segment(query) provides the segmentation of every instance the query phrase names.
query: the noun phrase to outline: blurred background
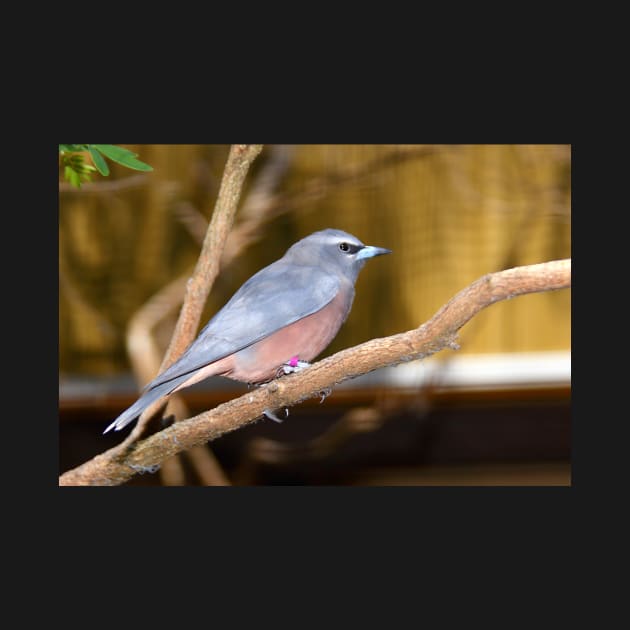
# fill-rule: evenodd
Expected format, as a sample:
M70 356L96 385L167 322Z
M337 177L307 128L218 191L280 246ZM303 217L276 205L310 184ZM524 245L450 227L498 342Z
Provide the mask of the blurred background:
M136 475L128 485L571 485L570 411L571 291L563 290L519 297L487 307L460 331L460 351L445 350L430 358L378 371L338 386L322 404L316 398L293 407L283 424L264 419L172 459L154 474ZM326 226L346 230L368 244L391 248L394 254L371 261L359 275L353 310L335 340L319 358L370 339L407 331L425 322L456 293L487 272L571 257L571 145L265 145L249 172L218 276L203 314L203 325L253 273L282 256L291 243ZM146 145L124 145L155 170L144 174L112 163L109 177L95 176L78 190L65 181L59 170L59 466L61 474L120 442L128 432L101 434L109 422L136 399L139 389L155 375L171 336L216 198L230 145ZM193 415L244 393L247 387L218 376L182 392L177 414Z

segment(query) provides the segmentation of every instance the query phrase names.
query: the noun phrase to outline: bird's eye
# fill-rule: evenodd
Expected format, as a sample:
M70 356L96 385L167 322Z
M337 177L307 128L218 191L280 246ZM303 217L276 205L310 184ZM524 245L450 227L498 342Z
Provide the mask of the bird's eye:
M343 252L348 252L350 249L349 243L343 242L339 244L339 249Z

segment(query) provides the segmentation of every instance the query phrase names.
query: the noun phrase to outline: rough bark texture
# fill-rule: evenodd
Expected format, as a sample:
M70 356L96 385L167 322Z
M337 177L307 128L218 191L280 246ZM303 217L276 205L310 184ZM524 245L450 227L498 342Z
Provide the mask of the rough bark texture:
M288 407L346 380L380 368L426 357L448 347L456 347L457 331L481 310L495 302L525 294L571 287L571 260L567 259L519 267L486 275L461 291L437 312L435 316L416 329L385 338L375 339L338 353L310 366L301 372L284 377L192 418L179 422L139 442L124 443L61 475L59 485L120 485L139 472L154 471L168 458L178 453L207 442L247 424L260 417L265 409Z

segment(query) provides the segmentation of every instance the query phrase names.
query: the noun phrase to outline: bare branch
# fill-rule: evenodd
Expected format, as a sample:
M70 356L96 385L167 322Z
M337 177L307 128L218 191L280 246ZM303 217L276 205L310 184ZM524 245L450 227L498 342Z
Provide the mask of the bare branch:
M272 145L269 149L268 158L258 175L242 205L238 223L231 232L226 242L221 261L222 269L228 267L243 251L263 234L262 225L270 220L270 211L276 195L275 192L280 182L288 170L293 152L293 147L286 145Z
M283 377L213 409L177 423L135 444L128 444L124 450L117 447L99 455L82 465L61 475L59 481L60 485L120 485L140 471L157 469L168 457L219 437L261 417L265 409L275 409L291 406L339 383L377 369L427 357L447 347L456 348L457 331L480 311L493 303L526 294L567 288L571 286L571 260L567 259L519 267L486 275L464 289L439 310L433 318L416 329L381 339L375 339L338 353L310 366L301 372Z
M262 149L262 145L233 145L230 150L210 225L205 237L201 252L192 276L186 282L186 293L180 315L167 352L162 362L160 373L178 358L194 337L200 320L204 305L218 271L219 262L224 243L232 224L246 175L250 165ZM144 334L143 329L159 320L164 303L172 304L177 302L172 299L174 294L180 295L185 278L177 278L144 305L136 315L130 333L134 333L132 343L141 345L153 358L158 352L149 334ZM143 433L149 419L165 404L160 401L145 410L138 420L132 431L122 443L108 451L110 457L121 457ZM148 368L143 361L143 365L134 365L135 369L144 371ZM147 381L155 375L147 375Z
M251 164L262 149L262 145L233 145L230 150L217 200L209 227L204 240L201 253L193 274L188 283L183 305L169 348L162 364L162 371L176 360L195 337L206 300L219 270L219 264L225 241L232 225L246 175Z

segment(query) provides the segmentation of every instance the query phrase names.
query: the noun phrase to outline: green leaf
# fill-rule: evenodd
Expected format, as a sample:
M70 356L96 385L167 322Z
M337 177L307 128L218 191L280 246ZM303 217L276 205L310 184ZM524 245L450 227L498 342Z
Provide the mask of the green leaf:
M70 164L74 166L79 165L83 163L83 155L74 153L72 154L64 157L64 158L68 164Z
M96 172L97 169L93 166L85 162L84 157L79 154L71 154L63 157L63 163L68 165L72 170L76 171L79 175L88 174L91 172Z
M105 160L102 156L92 145L88 145L88 150L94 164L103 177L109 175L109 168Z
M97 149L107 157L115 161L119 159L127 156L131 157L135 157L138 155L129 150L122 147L116 145L100 144L92 144L91 146Z
M81 179L78 173L70 167L66 165L65 174L66 178L74 187L79 188L81 187Z
M153 171L152 167L136 159L136 154L128 150L118 146L112 145L93 144L91 146L113 161L132 169L142 171Z
M153 171L153 167L135 158L126 158L124 162L120 161L119 163L131 169L146 172Z
M87 150L88 145L82 144L59 144L59 152L78 152Z
M80 175L88 175L92 172L96 172L98 170L93 166L91 165L86 163L82 163L78 169L77 167L77 171L78 171Z

